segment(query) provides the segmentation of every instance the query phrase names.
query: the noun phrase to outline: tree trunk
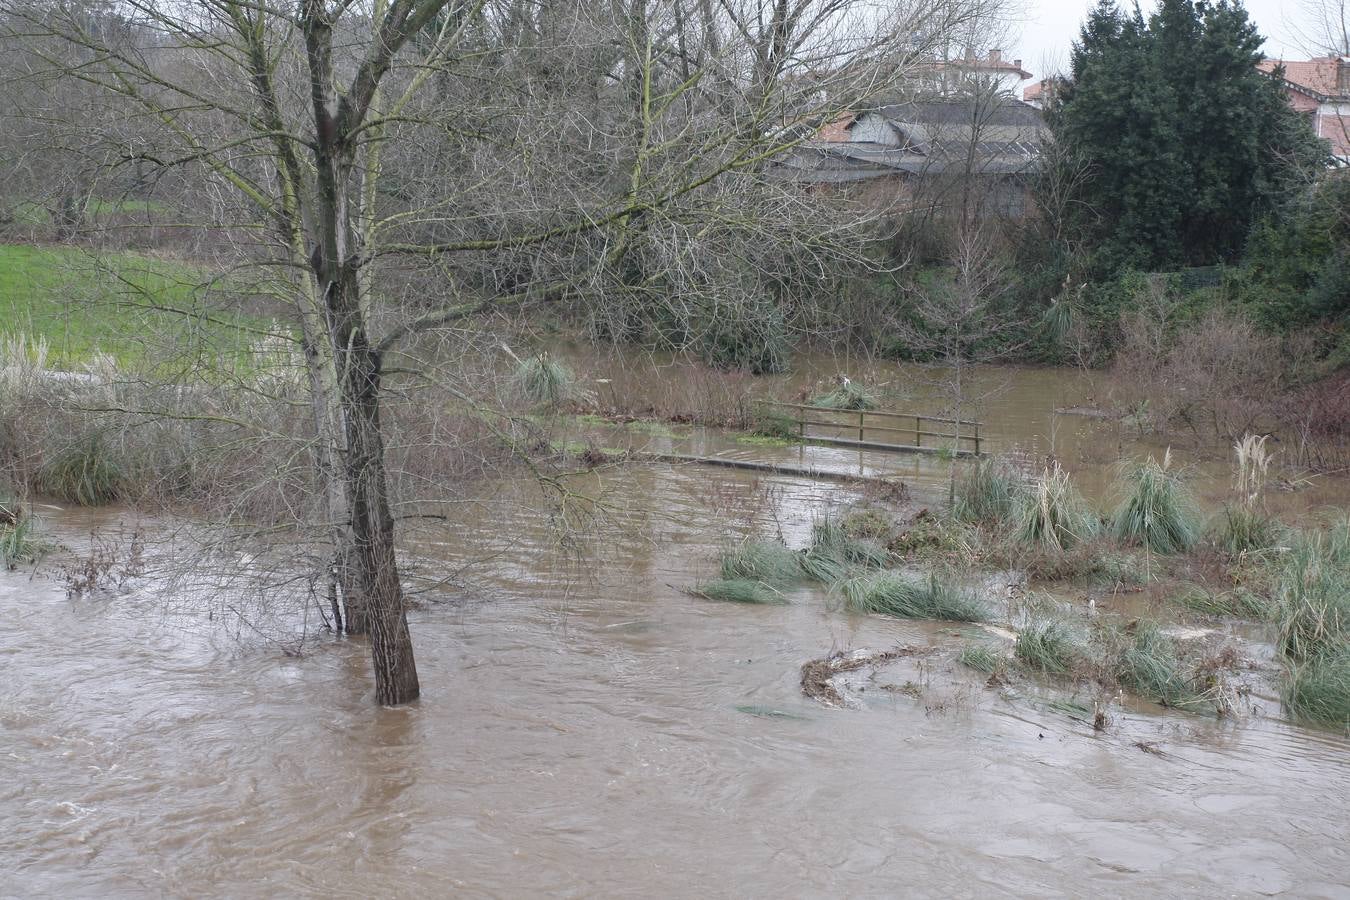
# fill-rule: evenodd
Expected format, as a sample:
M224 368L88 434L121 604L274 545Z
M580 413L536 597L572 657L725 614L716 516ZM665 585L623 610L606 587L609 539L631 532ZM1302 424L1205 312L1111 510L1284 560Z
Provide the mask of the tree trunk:
M380 355L370 346L360 313L356 271L343 265L329 288L327 301L338 349L339 388L346 438L344 469L350 517L350 569L361 593L368 624L378 703L395 706L418 698L420 690L396 557L394 521L389 505L380 414Z

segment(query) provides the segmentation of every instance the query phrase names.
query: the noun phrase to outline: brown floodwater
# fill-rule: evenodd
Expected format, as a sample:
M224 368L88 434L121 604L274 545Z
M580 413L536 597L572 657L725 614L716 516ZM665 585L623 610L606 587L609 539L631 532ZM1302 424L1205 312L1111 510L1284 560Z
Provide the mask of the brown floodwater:
M0 817L0 896L925 896L1350 896L1350 739L1286 722L1264 673L1252 673L1255 706L1230 721L1125 703L1111 705L1111 727L1096 733L1068 698L1028 686L991 690L953 661L968 627L843 614L817 591L796 591L787 606L718 605L686 593L714 570L718 549L751 529L778 529L792 545L804 543L814 515L854 495L835 484L706 467L641 465L576 477L571 485L600 503L579 544L561 539L535 486L515 479L481 484L452 533L420 532L410 549L461 573L467 588L426 595L411 617L424 698L402 709L375 708L362 642L318 642L297 658L235 636L190 603L168 603L154 577L115 598L69 600L52 572L0 574ZM861 709L824 709L800 693L800 665L832 649L929 647L865 692ZM77 549L92 526L108 527L131 514L43 511L47 527ZM1038 408L1075 402L1067 387Z

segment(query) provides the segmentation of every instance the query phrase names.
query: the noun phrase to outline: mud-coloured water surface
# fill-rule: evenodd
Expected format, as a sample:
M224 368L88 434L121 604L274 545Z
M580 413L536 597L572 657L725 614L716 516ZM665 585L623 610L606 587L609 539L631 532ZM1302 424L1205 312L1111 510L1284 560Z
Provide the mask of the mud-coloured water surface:
M0 768L0 894L8 896L1027 896L1350 896L1350 740L1285 723L1267 689L1257 712L1232 721L1130 706L1112 708L1112 725L1098 733L1067 703L1029 688L993 690L952 661L967 627L840 614L819 592L799 590L784 607L719 604L691 597L685 589L711 573L723 541L752 527L776 529L799 545L821 505L849 499L842 487L723 469L639 465L576 479L573 486L604 501L588 548L561 542L533 486L512 481L484 484L455 530L423 539L415 549L473 574L474 591L428 596L412 618L424 698L405 709L373 707L365 649L359 641L320 643L299 659L223 636L218 625L157 598L153 581L120 598L70 601L55 581L22 573L0 574ZM914 647L883 684L857 684L862 709L829 709L802 695L801 664L837 649ZM48 510L46 523L75 544L91 522Z

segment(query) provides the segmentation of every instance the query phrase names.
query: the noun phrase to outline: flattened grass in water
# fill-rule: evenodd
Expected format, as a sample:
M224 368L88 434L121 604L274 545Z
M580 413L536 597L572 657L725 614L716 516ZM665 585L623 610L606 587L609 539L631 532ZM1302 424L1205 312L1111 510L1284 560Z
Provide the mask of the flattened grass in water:
M879 614L908 619L928 619L969 622L986 621L989 616L988 610L973 593L935 575L924 576L892 571L882 571L861 575L841 582L837 588L846 608L854 612Z
M843 563L869 567L883 567L889 560L889 553L883 546L869 539L850 536L842 524L829 516L813 525L811 544L807 552L818 557L831 557Z
M721 561L721 575L723 580L751 580L773 585L789 585L803 577L798 555L780 542L765 540L748 540L723 553Z
M1128 493L1113 517L1114 536L1121 541L1138 544L1156 553L1169 554L1188 551L1200 537L1199 519L1189 492L1178 476L1170 470L1170 452L1161 463L1151 458L1125 475Z
M772 586L757 580L740 578L736 579L719 579L703 583L692 591L696 595L711 600L747 604L783 604L787 602L786 597Z

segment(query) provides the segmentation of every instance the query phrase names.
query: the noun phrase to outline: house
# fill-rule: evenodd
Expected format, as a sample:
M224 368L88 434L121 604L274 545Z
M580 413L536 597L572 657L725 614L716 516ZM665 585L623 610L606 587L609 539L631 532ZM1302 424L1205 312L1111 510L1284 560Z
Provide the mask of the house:
M1051 76L1043 79L1025 88L1022 95L1023 102L1039 110L1045 110L1053 100L1063 81L1061 77Z
M1274 76L1278 68L1283 67L1282 83L1289 103L1295 110L1307 115L1316 135L1330 142L1333 154L1342 166L1350 164L1350 57L1330 56L1300 61L1263 60L1257 65L1260 70Z
M973 49L967 49L962 57L939 60L918 66L915 78L921 86L939 95L948 96L965 94L973 90L990 90L1014 97L1021 83L1031 78L1031 73L1022 68L1022 59L1005 60L1000 49L990 49L986 55L977 55Z
M982 210L1009 217L1024 216L1027 206L1027 180L1037 172L1045 128L1040 113L1030 106L997 93L983 93L963 98L947 97L919 99L848 112L816 130L814 136L774 163L773 171L779 178L809 185L834 185L881 208L949 205L958 194L964 204L976 193Z

